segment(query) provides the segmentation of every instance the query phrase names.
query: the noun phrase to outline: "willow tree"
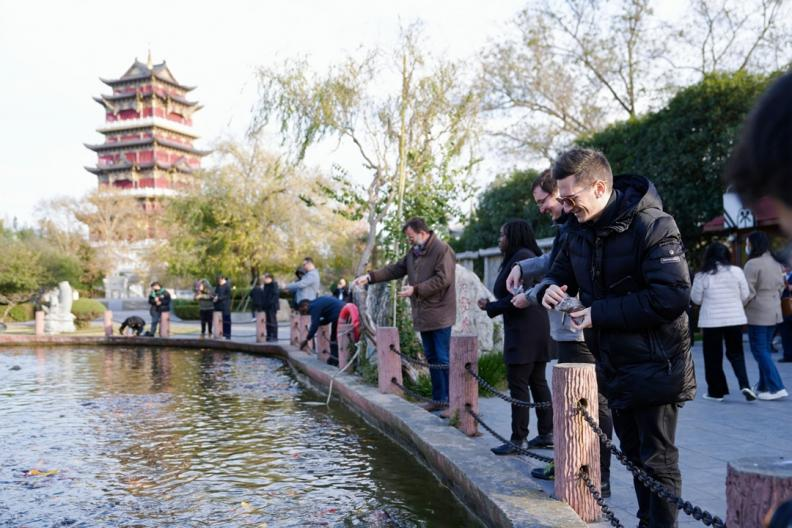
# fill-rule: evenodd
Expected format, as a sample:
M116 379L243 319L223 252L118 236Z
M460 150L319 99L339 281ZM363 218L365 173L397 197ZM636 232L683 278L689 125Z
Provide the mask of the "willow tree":
M433 225L443 228L459 212L456 206L472 192L468 177L477 160L475 156L479 102L471 84L467 83L460 65L444 60L435 60L423 52L420 27L415 23L402 31L398 46L388 54L378 49L347 57L323 73L313 71L305 60L291 59L276 68L268 67L259 69L260 96L253 133L271 123L278 124L291 161L300 163L309 149L328 139L352 146L357 153L362 171L338 168L334 176L337 187L330 190L340 205L337 212L351 219L366 219L368 235L355 270L361 274L371 258L379 238L385 247L378 255L391 256L398 252L399 228L405 218L414 215L424 216Z

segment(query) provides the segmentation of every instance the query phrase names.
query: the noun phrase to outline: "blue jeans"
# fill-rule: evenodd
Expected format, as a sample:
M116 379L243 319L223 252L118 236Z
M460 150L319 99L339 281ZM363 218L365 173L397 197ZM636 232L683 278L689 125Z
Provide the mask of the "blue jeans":
M757 391L762 392L769 392L773 393L785 389L777 369L771 358L770 345L772 338L774 334L775 326L748 325L748 331L750 347L753 355L759 367L759 381L757 385Z
M157 329L161 319L161 313L156 311L150 311L151 319L150 331L153 336L156 336L157 332Z
M447 365L449 362L449 355L451 331L451 327L447 327L441 329L423 332L421 332L424 353L428 362L432 364L443 364ZM430 369L430 373L432 388L432 398L434 401L447 403L449 398L448 388L449 382L449 370Z

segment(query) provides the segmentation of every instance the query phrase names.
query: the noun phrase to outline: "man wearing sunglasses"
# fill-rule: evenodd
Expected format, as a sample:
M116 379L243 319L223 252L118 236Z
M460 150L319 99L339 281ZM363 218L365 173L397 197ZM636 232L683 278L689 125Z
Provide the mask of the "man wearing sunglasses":
M574 149L561 154L551 171L558 184L558 200L570 217L566 241L537 292L536 299L551 310L567 296L579 294L585 308L571 314L574 328L584 330L585 340L597 360L598 380L612 410L614 426L624 454L677 496L682 490L675 437L678 410L682 403L695 397L695 386L686 311L689 301L690 281L679 232L673 218L662 210L662 203L652 183L645 178L633 175L613 177L609 163L602 153L589 149ZM636 480L639 527L676 527L677 509Z

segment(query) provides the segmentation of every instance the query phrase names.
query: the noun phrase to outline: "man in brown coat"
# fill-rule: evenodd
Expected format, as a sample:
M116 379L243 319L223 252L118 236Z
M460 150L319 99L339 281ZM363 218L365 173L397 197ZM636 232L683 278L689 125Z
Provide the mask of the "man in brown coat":
M456 257L452 249L429 229L422 218L412 218L403 225L403 232L412 246L403 258L378 270L372 271L355 279L356 284L363 286L367 284L394 280L407 276L408 284L397 294L401 297L410 299L414 327L421 335L425 355L430 364L448 364L451 331L456 319L455 271ZM448 370L431 369L432 401L423 407L430 411L446 408L448 404Z

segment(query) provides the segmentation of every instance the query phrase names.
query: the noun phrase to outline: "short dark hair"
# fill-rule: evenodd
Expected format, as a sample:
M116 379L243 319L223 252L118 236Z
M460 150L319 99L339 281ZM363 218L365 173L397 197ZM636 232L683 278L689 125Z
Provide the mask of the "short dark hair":
M790 174L792 170L792 73L787 73L774 82L761 98L745 122L740 141L733 152L725 174L725 179L746 202L751 203L766 195L774 196L788 206L792 206L792 190Z
M576 183L591 184L598 180L602 180L606 182L608 189L612 188L613 182L612 170L608 161L604 154L594 149L582 148L574 148L563 153L557 158L552 168L552 176L557 181L574 175Z
M307 256L305 258L304 256L303 262L308 262L312 263L314 262L312 258L313 257Z
M748 240L751 246L750 254L748 256L749 260L755 258L762 256L765 253L770 250L770 241L768 235L762 231L754 231L747 236Z
M402 232L405 232L409 228L416 232L430 232L430 231L424 219L419 217L414 217L407 220L402 227Z
M307 299L302 299L297 305L298 310L305 310L309 308L310 307L311 301Z
M266 278L273 278L273 277L272 273L268 272L265 272L263 276Z
M153 281L150 285L150 287L154 287L155 285L157 286L161 286L161 283L158 281Z
M534 179L532 183L531 192L535 191L537 188L541 188L545 192L549 194L554 194L557 189L557 182L555 178L553 178L551 169L544 169L538 177Z

